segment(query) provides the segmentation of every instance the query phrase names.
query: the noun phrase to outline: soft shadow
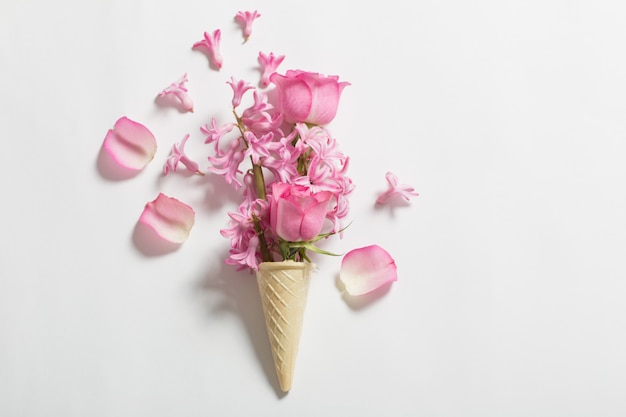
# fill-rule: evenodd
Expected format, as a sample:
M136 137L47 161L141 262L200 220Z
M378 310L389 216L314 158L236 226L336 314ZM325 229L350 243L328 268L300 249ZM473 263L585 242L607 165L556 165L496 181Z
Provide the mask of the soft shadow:
M387 283L373 291L369 293L357 296L353 296L345 292L343 284L337 275L335 279L335 284L337 288L342 294L342 299L352 310L356 311L361 310L375 303L383 297L391 290L392 282Z
M254 66L256 67L252 67L251 69L258 72L259 76L259 80L257 84L257 88L262 89L268 88L269 87L268 85L264 85L262 80L263 72L264 72L261 66Z
M122 181L136 176L141 170L130 169L122 166L117 162L113 158L102 146L100 149L96 162L96 166L98 173L104 178L111 181Z
M275 370L260 297L255 275L242 271L236 271L235 267L222 263L219 269L206 274L197 286L197 291L219 291L225 296L224 302L219 305L216 311L211 311L212 314L228 311L238 316L245 328L257 359L268 381L278 398L283 398L288 394L281 391L278 379Z
M202 182L206 174L201 175L195 172L188 171L181 163L175 171L170 171L166 176L161 170L161 173L155 177L156 186L160 189L169 181L171 181L172 177L179 176L188 179L192 181L197 179L197 181ZM197 184L192 182L192 188L201 187L205 184L201 183Z
M234 16L233 21L237 27L241 32L242 36L244 35L245 24L241 22L235 17ZM242 42L242 45L247 43L248 39L245 39L245 35Z
M201 45L193 48L191 48L195 51L199 51L200 52L207 57L209 65L209 66L212 70L219 71L220 69L213 61L211 54L209 50L206 46Z
M241 191L236 190L235 187L225 182L224 176L208 173L197 180L199 183L206 191L204 201L205 205L210 212L215 212L221 209L225 204L238 206L241 201Z
M138 221L135 226L132 236L132 240L135 247L145 256L153 257L156 256L161 256L176 251L182 244L167 241L162 238L151 228L143 223Z
M164 110L168 108L175 108L180 113L187 113L188 111L176 97L172 94L164 94L166 95L159 96L157 95L154 100L155 105L161 110Z
M399 196L395 196L384 204L380 204L375 202L373 207L375 211L380 212L387 212L391 218L394 218L396 214L396 210L405 208L411 206L411 202L406 200Z
M265 92L267 95L268 99L268 103L277 108L278 100L278 91L276 88L272 88Z

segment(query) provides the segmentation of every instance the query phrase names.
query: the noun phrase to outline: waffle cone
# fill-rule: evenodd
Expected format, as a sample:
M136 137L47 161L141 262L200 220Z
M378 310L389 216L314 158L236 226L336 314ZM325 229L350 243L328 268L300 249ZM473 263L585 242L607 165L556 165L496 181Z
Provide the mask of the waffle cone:
M265 262L260 264L257 273L257 281L260 293L273 358L281 390L287 393L291 388L308 290L311 272L315 266L310 263L287 261L281 262Z

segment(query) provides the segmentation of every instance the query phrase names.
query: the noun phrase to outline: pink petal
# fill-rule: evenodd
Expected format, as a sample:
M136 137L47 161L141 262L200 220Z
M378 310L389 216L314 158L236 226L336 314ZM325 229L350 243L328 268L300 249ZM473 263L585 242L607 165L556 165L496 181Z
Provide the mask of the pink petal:
M331 192L320 192L328 195L328 197L314 204L306 209L306 214L303 216L300 228L300 235L302 240L311 240L318 236L323 227L326 216L328 212L331 195Z
M157 144L154 135L142 124L132 121L126 117L122 117L116 121L114 128L109 130L105 137L103 147L118 164L129 169L140 170L144 168L153 158L157 149Z
M397 281L397 268L393 259L387 251L376 245L372 245L366 247L355 249L349 252L344 256L341 267L339 279L343 284L347 293L351 295L362 295L370 292L378 288L387 283Z
M191 207L174 198L172 198L160 193L154 201L147 203L140 217L139 221L150 227L163 239L174 243L181 243L186 240L193 225L195 220L195 212Z
M313 93L310 87L303 81L296 78L283 76L275 72L269 79L275 84L279 90L278 101L278 107L284 115L286 121L290 122L299 121L304 121L308 116L311 111L313 102Z
M280 199L277 204L278 209L276 210L280 219L277 220L275 231L278 236L285 240L294 242L302 240L300 234L300 229L304 215L301 209L297 204L285 199Z
M308 73L302 75L303 79L308 80L309 85L315 86L312 90L314 94L312 100L314 104L307 119L318 121L317 124L324 125L330 123L334 118L336 114L339 101L342 91L347 86L351 84L347 82L336 83L338 82L330 77L320 79L311 77Z

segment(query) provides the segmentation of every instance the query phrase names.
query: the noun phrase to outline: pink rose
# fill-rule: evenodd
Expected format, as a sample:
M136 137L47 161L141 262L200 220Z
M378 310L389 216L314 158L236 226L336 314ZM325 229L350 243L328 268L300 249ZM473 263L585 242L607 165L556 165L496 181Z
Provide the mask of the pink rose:
M327 191L314 193L308 188L304 186L281 183L273 183L272 188L272 197L270 205L270 223L272 228L278 236L284 240L294 242L311 240L320 235L333 193Z
M312 124L323 125L330 123L336 115L340 96L344 87L351 84L347 82L338 82L338 76L324 76L320 74L295 70L289 70L284 76L277 73L273 74L270 79L277 86L278 109L284 116L285 121L292 123L301 122Z

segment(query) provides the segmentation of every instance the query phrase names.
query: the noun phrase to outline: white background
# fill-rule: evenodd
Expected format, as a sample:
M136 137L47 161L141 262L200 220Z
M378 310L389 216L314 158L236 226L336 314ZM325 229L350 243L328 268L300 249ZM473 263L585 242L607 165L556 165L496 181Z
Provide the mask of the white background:
M8 416L358 416L622 416L626 414L626 95L626 7L622 1L386 1L368 4L322 0L312 2L140 1L4 0L0 4L1 237L0 242L0 416ZM287 55L279 70L300 69L338 75L353 84L344 91L338 115L329 128L352 159L350 173L357 187L352 196L351 226L343 239L330 240L325 248L339 252L375 243L387 249L398 263L399 281L364 299L346 300L335 284L341 258L315 257L320 269L312 282L293 389L287 396L279 395L254 278L222 264L229 242L218 234L237 199L216 176L159 175L172 144L190 132L188 151L204 168L209 149L198 128L213 117L229 122L230 76L258 81L258 51ZM160 146L154 161L134 178L112 180L98 164L104 134L121 115L143 123L153 131ZM135 226L144 205L161 192L180 199L196 209L196 223L188 240L177 250L159 254L140 245ZM155 94L186 72L197 110L191 114L154 104ZM374 200L386 187L384 173L390 169L421 194L408 205L375 209ZM222 28L223 69L210 69L205 55L190 48L206 31ZM260 11L249 43L242 44L241 28L232 20L237 10Z

